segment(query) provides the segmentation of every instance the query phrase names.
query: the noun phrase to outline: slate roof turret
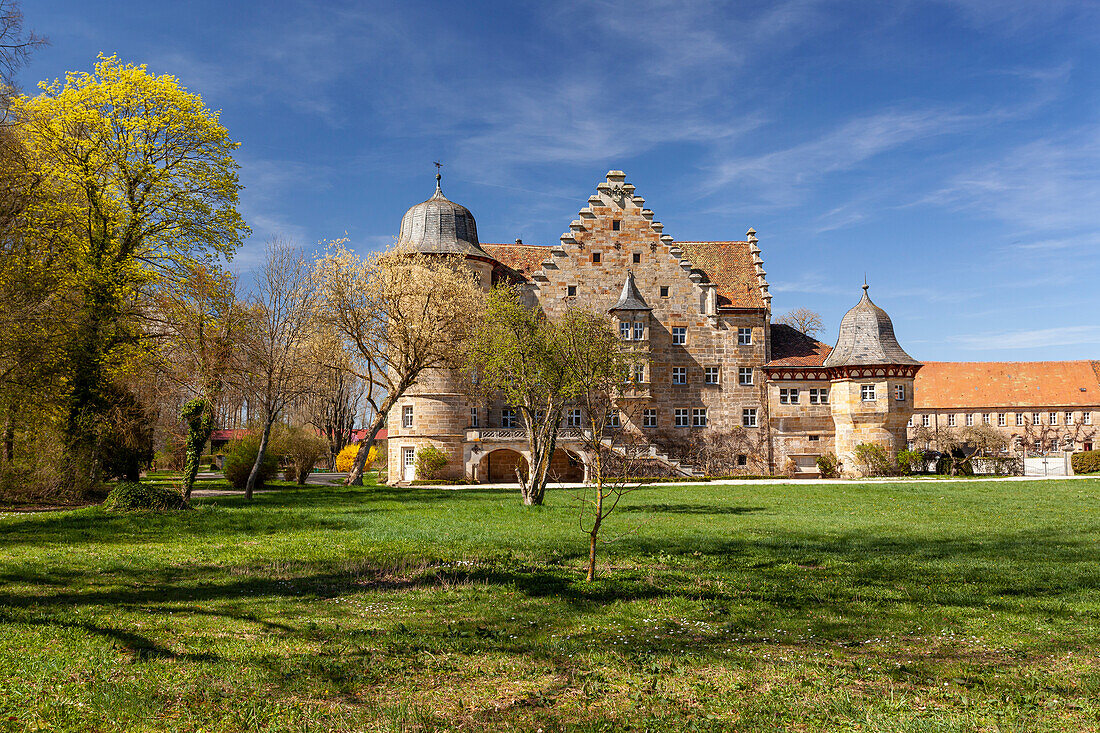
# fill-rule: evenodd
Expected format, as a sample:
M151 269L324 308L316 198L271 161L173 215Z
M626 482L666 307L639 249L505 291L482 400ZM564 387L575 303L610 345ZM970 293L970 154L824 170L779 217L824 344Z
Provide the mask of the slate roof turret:
M825 367L885 365L905 365L920 366L919 362L905 352L896 339L891 320L884 310L875 305L868 296L868 285L864 284L862 299L846 313L840 323L838 339L835 346L823 363Z
M609 311L627 310L638 311L644 310L649 311L653 309L646 302L637 287L635 281L632 271L628 269L627 277L618 301Z
M480 246L474 218L468 209L448 199L443 195L440 185L441 175L436 174L436 191L429 199L410 208L402 219L399 238L399 246L410 246L421 253L469 256L492 259Z

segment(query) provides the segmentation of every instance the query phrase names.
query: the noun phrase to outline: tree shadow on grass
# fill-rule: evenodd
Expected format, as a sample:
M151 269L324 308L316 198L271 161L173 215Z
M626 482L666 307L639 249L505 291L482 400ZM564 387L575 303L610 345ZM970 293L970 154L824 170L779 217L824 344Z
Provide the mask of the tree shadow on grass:
M34 626L81 630L110 640L136 659L142 661L155 659L182 660L201 662L217 662L221 659L216 655L209 653L193 653L189 652L177 653L145 636L126 630L89 622L76 622L38 617L23 618L0 611L0 623L16 623Z
M656 504L624 505L617 510L626 513L682 514L713 515L741 515L767 511L767 507L755 506L748 507L726 506L703 504L673 504L662 503Z

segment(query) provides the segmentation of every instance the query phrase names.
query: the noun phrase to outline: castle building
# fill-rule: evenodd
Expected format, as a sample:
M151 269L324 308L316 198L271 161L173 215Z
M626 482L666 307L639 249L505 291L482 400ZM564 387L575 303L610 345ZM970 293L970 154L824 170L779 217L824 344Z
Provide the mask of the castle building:
M438 184L433 197L409 209L402 220L399 243L423 252L462 256L486 289L502 281L518 285L530 306L541 309L551 318L577 306L609 314L625 347L646 357L630 386L623 389L622 429L650 443L649 455L673 473L698 474L683 448L705 436L725 436L733 472L816 475L819 455L837 453L847 473L857 470L852 452L858 443L875 442L892 454L905 447L906 427L913 409L913 380L921 365L900 348L887 313L872 303L865 287L861 300L842 318L838 343L833 349L787 326L771 323L771 296L755 230L736 241L675 241L620 171L609 171L555 246L479 243L474 218L467 209L445 198ZM428 443L442 449L450 459L444 477L494 482L512 481L527 462L525 437L517 412L499 400L474 398L461 386L462 375L437 372L427 376L397 403L388 419L388 474L394 483L414 480L416 451ZM580 415L567 408L550 472L557 481L584 480L588 460L579 437Z

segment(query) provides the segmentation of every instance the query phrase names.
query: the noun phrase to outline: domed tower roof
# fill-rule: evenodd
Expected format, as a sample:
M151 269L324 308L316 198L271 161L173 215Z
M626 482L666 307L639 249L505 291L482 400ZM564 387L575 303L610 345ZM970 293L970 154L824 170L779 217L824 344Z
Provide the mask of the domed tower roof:
M445 197L440 188L441 175L436 174L436 191L431 198L408 209L402 220L398 245L410 246L423 253L471 256L493 260L479 245L475 220L469 210Z
M825 367L877 365L909 365L920 366L919 362L906 353L899 344L895 336L891 320L886 312L871 302L868 293L868 285L864 284L862 299L847 312L840 323L838 341L823 363Z

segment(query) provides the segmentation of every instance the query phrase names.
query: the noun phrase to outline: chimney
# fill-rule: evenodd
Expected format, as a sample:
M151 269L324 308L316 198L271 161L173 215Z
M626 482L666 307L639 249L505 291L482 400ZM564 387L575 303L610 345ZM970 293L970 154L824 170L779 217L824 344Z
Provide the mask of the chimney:
M520 245L522 245L523 244L522 239L518 238L515 240L515 244Z

